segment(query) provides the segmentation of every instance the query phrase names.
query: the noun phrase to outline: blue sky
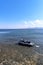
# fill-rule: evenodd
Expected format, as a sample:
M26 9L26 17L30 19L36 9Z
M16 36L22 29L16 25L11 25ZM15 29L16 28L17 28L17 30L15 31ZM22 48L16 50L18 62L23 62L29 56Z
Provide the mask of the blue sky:
M15 28L13 29L18 28L32 28L39 27L43 27L43 0L0 0L0 28L6 28L4 29L9 28L7 29L11 28Z

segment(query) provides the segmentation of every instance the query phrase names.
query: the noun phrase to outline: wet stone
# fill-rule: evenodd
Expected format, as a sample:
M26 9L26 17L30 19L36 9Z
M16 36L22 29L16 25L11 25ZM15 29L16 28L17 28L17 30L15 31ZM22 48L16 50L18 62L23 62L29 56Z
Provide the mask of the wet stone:
M4 62L3 65L10 65L12 64L8 63Z

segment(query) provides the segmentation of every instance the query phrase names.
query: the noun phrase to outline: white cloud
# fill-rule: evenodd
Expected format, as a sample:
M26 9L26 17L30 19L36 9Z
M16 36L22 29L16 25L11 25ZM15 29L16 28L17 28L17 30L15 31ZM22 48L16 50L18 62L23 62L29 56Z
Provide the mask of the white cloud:
M24 25L28 28L33 28L37 27L37 28L41 27L42 29L43 25L43 20L37 20L39 19L32 21L24 21Z
M22 21L15 24L13 23L9 23L5 24L7 23L0 24L0 28L7 28L10 29L8 28L12 29L16 29L19 28L17 29L22 28L43 28L43 20L36 19L38 20L30 21Z

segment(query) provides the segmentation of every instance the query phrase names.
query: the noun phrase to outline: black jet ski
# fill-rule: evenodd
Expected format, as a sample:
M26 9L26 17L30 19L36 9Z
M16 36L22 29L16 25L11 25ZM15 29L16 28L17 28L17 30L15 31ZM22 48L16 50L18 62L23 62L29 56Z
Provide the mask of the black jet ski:
M18 43L18 44L23 46L27 46L31 47L34 46L34 43L30 42L31 41L21 39Z

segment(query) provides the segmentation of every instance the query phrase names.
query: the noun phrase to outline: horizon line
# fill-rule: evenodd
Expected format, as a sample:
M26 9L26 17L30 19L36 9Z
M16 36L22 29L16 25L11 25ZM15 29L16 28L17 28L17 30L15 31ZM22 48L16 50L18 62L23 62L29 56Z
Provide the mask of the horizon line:
M34 28L0 28L1 29L43 29L43 27L36 27Z

